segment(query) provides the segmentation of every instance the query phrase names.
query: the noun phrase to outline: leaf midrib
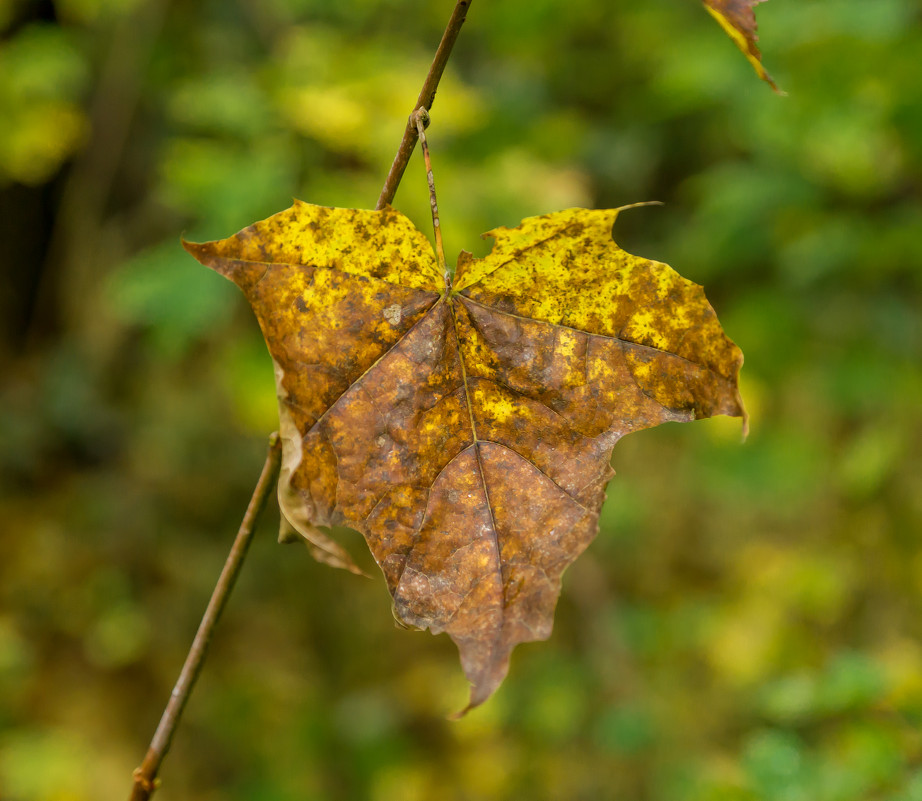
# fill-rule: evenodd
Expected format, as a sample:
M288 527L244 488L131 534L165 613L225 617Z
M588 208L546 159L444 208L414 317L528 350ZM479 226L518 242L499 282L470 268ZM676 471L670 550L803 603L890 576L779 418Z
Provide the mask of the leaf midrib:
M493 508L491 504L480 451L480 441L478 437L465 364L455 309L455 303L453 298L448 298L448 304L452 316L453 332L456 340L457 356L460 365L464 390L468 411L473 441L472 445L476 459L487 509L489 514L501 590L504 592L505 580L498 533Z

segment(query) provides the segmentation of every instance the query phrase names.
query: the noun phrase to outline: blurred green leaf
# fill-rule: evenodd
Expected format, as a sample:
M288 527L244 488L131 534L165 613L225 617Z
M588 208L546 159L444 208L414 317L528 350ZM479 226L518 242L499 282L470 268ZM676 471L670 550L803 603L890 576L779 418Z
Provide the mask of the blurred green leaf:
M126 262L109 277L106 294L113 314L123 322L149 330L158 346L171 355L177 355L214 326L219 326L228 319L238 299L232 287L222 286L225 282L215 281L213 276L197 268L178 242L165 243L145 252Z

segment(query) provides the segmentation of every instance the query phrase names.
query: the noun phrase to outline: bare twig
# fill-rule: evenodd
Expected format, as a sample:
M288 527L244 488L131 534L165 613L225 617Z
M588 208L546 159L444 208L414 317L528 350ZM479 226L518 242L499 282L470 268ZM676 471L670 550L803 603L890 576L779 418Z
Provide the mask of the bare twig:
M463 23L472 0L458 0L446 28L414 108L414 112L421 107L427 111L431 109L439 82ZM418 134L414 115L411 114L398 150L375 208L380 210L392 202L407 165L417 142Z
M424 157L428 183L431 209L438 262L443 275L446 271L446 264L433 173L427 140L424 132L430 121L429 113L424 108L418 108L413 115Z
M141 766L134 771L134 784L129 801L148 801L158 785L157 776L161 764L169 749L174 732L202 666L214 630L238 575L252 538L256 523L275 484L281 462L281 447L278 435L274 433L270 438L268 454L260 476L242 521L237 535L219 578L182 669Z
M269 453L233 545L201 622L186 660L141 766L134 771L134 784L129 801L148 801L158 786L157 774L168 751L177 725L204 661L212 633L232 589L251 540L256 523L278 476L281 458L281 444L276 433L270 439ZM458 0L442 38L412 114L376 207L380 209L392 201L418 139L422 138L428 178L438 257L443 271L445 263L431 164L423 131L428 122L427 111L431 108L439 82L472 0Z

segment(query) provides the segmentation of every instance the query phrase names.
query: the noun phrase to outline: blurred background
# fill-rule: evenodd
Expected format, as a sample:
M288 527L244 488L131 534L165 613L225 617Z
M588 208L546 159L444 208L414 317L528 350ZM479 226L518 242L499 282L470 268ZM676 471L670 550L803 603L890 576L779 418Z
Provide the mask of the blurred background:
M517 648L509 677L494 698L459 722L446 721L468 698L455 648L447 638L395 629L384 584L317 565L303 547L276 545L277 510L267 511L162 774L158 799L289 801L541 799L655 801L921 801L922 783L922 12L917 0L773 0L757 7L765 65L789 96L775 96L698 3L684 0L483 0L473 4L433 109L430 137L447 253L488 251L480 232L569 206L608 207L653 199L667 204L622 215L614 236L628 251L665 261L704 286L728 333L744 350L743 393L752 414L752 434L742 445L738 422L726 418L641 432L618 444L600 538L567 573L551 641ZM300 199L321 204L372 208L451 8L450 0L0 0L0 797L6 801L83 801L126 797L261 468L267 436L277 425L271 364L250 311L236 288L183 253L179 240L221 238ZM394 201L428 234L428 196L418 153ZM374 569L357 534L342 537L362 565Z

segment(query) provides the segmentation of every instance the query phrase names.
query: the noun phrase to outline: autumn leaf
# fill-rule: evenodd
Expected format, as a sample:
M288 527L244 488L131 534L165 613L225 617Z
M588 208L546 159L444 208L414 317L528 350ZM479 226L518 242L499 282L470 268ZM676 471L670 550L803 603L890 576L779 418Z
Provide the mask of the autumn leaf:
M483 702L503 680L515 644L549 637L562 573L595 537L614 444L629 432L659 424L723 414L745 416L736 381L743 355L723 332L700 287L684 279L666 265L629 255L614 244L610 232L620 210L573 209L524 220L517 228L492 230L493 250L482 260L462 251L453 280L440 272L429 241L400 212L325 208L296 201L295 206L222 241L184 245L198 260L238 283L253 306L275 365L284 453L278 495L284 517L314 546L330 556L329 539L317 540L318 526L346 525L362 533L385 576L400 622L453 637L472 688L470 707ZM335 548L329 561L343 560Z
M768 83L777 94L785 94L775 83L762 64L760 51L757 45L757 24L753 7L764 0L703 0L705 8L718 22L747 58L760 78Z

